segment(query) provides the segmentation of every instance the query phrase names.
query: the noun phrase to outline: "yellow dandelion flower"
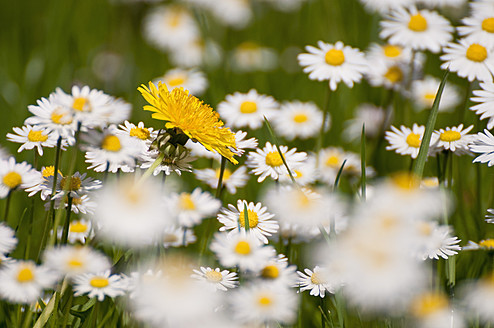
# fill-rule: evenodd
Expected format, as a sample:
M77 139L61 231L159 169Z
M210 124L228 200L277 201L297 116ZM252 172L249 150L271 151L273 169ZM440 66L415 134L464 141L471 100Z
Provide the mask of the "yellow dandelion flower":
M149 88L143 84L138 89L146 100L151 105L144 106L144 110L153 111L152 118L166 121L165 128L170 129L177 128L194 141L201 143L207 149L211 151L215 151L235 164L239 162L233 158L234 153L230 150L236 148L234 133L228 128L223 127L224 123L219 118L219 114L212 109L211 107L181 88L176 88L169 92L167 87L160 82L157 87L151 82L149 82Z

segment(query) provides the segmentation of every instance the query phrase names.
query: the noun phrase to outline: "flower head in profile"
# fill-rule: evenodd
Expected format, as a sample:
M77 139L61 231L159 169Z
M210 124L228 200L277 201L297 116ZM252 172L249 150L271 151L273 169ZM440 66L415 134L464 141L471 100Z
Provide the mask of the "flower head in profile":
M149 87L142 85L138 89L150 105L144 106L144 110L148 110L154 112L152 116L153 118L166 121L165 129L174 129L178 132L184 134L191 139L200 143L207 149L211 151L216 151L235 164L239 163L233 157L234 153L230 150L235 148L235 134L228 128L223 127L224 123L219 118L219 116L211 107L181 88L176 88L169 92L165 84L159 83L157 88L151 81Z

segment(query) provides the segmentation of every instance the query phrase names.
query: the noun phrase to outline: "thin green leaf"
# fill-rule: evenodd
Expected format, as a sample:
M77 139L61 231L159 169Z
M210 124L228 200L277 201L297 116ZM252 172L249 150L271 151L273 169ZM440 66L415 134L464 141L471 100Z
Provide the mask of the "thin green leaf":
M243 210L244 216L244 224L246 232L248 232L250 228L248 214L247 202L244 202L244 212Z
M58 308L58 292L55 292L54 294L42 312L40 316L33 327L34 328L40 328L45 327L45 325L49 319L53 312L55 308Z
M338 186L341 175L345 165L347 161L347 159L345 159L340 167L335 180L333 190L336 190Z

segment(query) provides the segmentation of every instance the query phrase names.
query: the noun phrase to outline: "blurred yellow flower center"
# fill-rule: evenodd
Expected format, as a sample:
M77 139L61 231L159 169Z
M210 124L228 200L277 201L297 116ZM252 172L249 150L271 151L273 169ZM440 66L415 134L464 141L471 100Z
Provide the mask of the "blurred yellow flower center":
M437 178L430 177L432 178L424 178L422 181L422 185L428 188L432 188L437 187L439 186L439 182Z
M494 17L489 17L491 18L487 18L482 21L482 29L487 32L492 33L494 33Z
M72 120L70 115L66 115L68 114L64 111L60 112L60 110L55 109L51 114L50 119L51 119L53 123L63 125L72 123Z
M48 136L43 134L42 135L42 131L36 131L30 130L27 137L29 141L34 142L45 142L48 138Z
M34 274L30 267L25 267L20 270L19 271L17 275L17 281L21 283L24 283L32 281L34 278Z
M327 51L325 55L325 62L329 65L334 66L338 66L342 65L345 61L345 56L343 51L341 50L336 49L332 49L328 51Z
M168 23L170 27L174 28L178 27L182 19L182 10L178 8L175 8L171 14L171 18L170 16L169 19Z
M83 97L79 97L74 99L72 107L76 110L79 111L83 111L87 103L87 99Z
M230 177L232 173L229 169L225 169L223 173L223 181L227 181ZM220 171L220 169L216 169L216 178L219 179L221 169Z
M184 84L185 80L185 77L181 76L176 76L169 79L168 78L167 84L171 87L175 87Z
M303 113L298 113L300 114L296 114L293 118L293 121L297 123L303 123L307 121L308 120L308 116L307 115Z
M109 282L107 278L101 277L95 277L90 280L90 284L92 287L99 288L103 288L108 286L109 284Z
M163 238L163 242L166 243L173 243L178 241L178 237L176 235L172 234L165 234Z
M45 177L49 177L54 175L54 166L49 166L45 167L42 171L42 176Z
M276 167L282 165L283 163L283 161L280 155L277 151L273 151L275 152L270 152L266 155L266 159L265 160L266 164L272 167Z
M205 275L208 281L215 282L221 282L223 279L223 277L221 273L214 270L213 270L205 272Z
M340 162L340 158L338 156L334 155L327 157L326 163L325 161L326 166L333 167L338 167Z
M449 130L440 134L440 140L446 142L451 142L456 141L461 139L461 135L460 133L456 131Z
M70 177L70 184L67 188L66 185L67 181L67 177L63 177L60 182L60 185L61 189L65 190L66 189L69 191L76 191L80 189L82 184L82 182L80 178L75 176L71 176L73 177Z
M403 73L400 67L396 66L391 66L384 75L385 78L392 83L398 83L402 81L403 79Z
M311 204L311 200L303 191L299 191L298 204L300 207L305 208L306 208Z
M256 102L250 101L244 101L240 106L240 112L246 114L254 113L257 112L257 106Z
M380 219L380 224L382 228L386 230L390 230L395 227L396 227L398 223L398 219L396 217L392 216L385 216L381 218Z
M119 151L121 149L121 145L120 141L118 137L114 135L108 135L104 137L101 144L101 148L108 151L115 152Z
M3 184L4 184L11 189L13 189L20 185L22 182L22 178L20 174L16 172L12 171L4 175L3 180Z
M260 297L259 297L258 301L259 305L263 306L267 306L271 305L272 301L271 298L270 298L266 296L262 296Z
M406 139L406 142L410 147L419 148L421 143L420 136L421 135L412 132L412 133L409 134Z
M394 58L399 56L400 55L402 51L400 47L392 45L387 45L383 47L383 50L386 57Z
M483 62L488 56L487 50L484 46L477 44L473 44L471 45L470 45L466 52L466 58L470 60L476 62Z
M444 309L448 307L448 301L446 297L441 294L428 293L423 295L413 302L412 307L412 312L418 317L424 317L432 314Z
M74 258L70 259L69 260L67 263L70 268L75 269L79 268L83 266L83 262L81 260Z
M181 208L185 210L192 210L196 209L196 206L194 202L189 193L182 193L180 196L179 203Z
M280 273L278 267L275 265L268 265L262 270L261 275L263 278L274 279L278 278Z
M69 228L69 232L76 233L82 233L86 232L87 228L88 228L87 224L83 223L80 221L76 221L71 223Z
M81 197L73 197L72 202L73 205L81 205L82 203L83 202Z
M233 250L237 253L242 255L246 255L250 254L251 250L250 244L246 241L239 241Z
M411 16L408 24L408 28L413 31L418 32L422 32L426 30L428 26L427 20L419 13L418 14Z
M311 283L315 285L323 284L324 282L323 280L318 273L314 272L313 273L310 279Z
M249 228L255 228L258 224L258 216L256 212L251 210L247 210L248 216ZM240 213L239 218L239 223L241 227L245 228L245 210L244 210Z
M425 236L430 236L432 232L432 226L430 223L426 222L421 222L420 221L418 229L419 228L420 235L421 234Z
M131 129L129 135L132 137L136 137L142 140L145 140L149 138L150 134L149 130L146 128L135 127Z
M295 178L300 178L304 175L303 174L301 171L294 169L296 170L293 170L295 174Z
M419 187L419 182L415 175L411 174L407 172L405 172L403 173L394 174L391 180L395 186L401 188L399 189L408 190L413 190Z
M485 239L487 240L483 240L479 242L479 245L485 248L494 249L494 239Z

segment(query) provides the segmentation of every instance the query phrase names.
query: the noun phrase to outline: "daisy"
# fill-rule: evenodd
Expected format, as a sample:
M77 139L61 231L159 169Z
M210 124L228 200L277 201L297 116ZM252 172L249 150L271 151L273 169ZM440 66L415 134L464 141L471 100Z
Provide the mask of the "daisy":
M425 131L425 126L420 126L415 123L411 129L402 125L399 130L395 126L391 126L391 131L386 131L385 135L385 139L389 142L390 145L386 147L386 150L395 150L396 153L403 155L410 155L414 160L418 155L422 138Z
M111 275L109 270L98 273L89 273L78 275L73 278L73 282L74 296L79 296L87 294L88 298L97 298L99 302L102 302L106 296L113 298L117 296L120 296L125 294L127 288L125 282L120 275Z
M175 247L179 247L186 246L190 244L195 243L197 238L194 234L193 230L182 227L177 227L172 225L166 227L163 232L162 242L163 248Z
M461 240L455 236L451 236L449 226L441 226L436 223L438 222L430 221L417 221L416 227L422 240L418 244L417 257L422 260L431 259L439 259L439 257L446 259L450 256L456 255L461 248L458 244Z
M56 282L56 276L45 267L36 265L33 261L17 261L1 268L0 273L0 297L9 302L16 303L23 303L27 304L35 302L42 296L43 289L51 287Z
M488 214L485 215L485 221L488 223L494 223L494 209L487 209Z
M259 129L263 124L265 116L269 121L277 112L279 106L275 99L270 96L258 94L255 89L251 89L248 93L244 94L236 92L232 95L227 95L224 101L218 105L218 112L226 121L230 125L237 128L241 128L248 127L252 129Z
M468 313L472 313L478 315L482 321L488 324L494 321L494 273L491 273L484 277L468 284L464 286L463 293L464 305Z
M300 271L296 271L299 276L297 282L292 286L299 288L299 292L302 292L306 290L310 290L310 295L318 297L324 298L326 291L332 294L336 293L335 292L335 288L326 282L322 273L323 269L316 265L312 272L309 268L304 269L304 273Z
M244 166L239 166L238 169L232 172L230 169L226 168L223 173L223 178L222 182L224 187L227 189L228 193L233 195L237 192L237 188L241 188L245 186L249 178L247 172L247 168ZM206 184L215 189L217 189L220 172L220 168L216 169L207 169L195 170L193 171L197 180L201 181Z
M475 136L473 136L470 144L469 145L469 151L476 153L481 153L481 155L477 157L473 160L474 163L478 162L482 163L486 163L490 167L494 165L494 136L486 129L484 129L484 133L480 132Z
M367 10L379 12L383 14L388 12L393 9L410 5L415 1L411 0L360 0L364 5Z
M240 130L235 133L235 137L236 149L230 149L239 156L243 155L246 149L253 149L257 148L258 144L258 140L257 139L253 137L248 139L246 139L247 134L248 133Z
M443 48L444 55L439 58L445 62L441 66L442 69L448 69L453 72L456 72L459 77L466 78L471 82L476 79L482 82L492 82L493 80L492 75L494 71L494 55L491 50L484 43L475 43L460 38L457 43L450 43Z
M230 231L230 234L237 234L241 231L247 231L246 226L246 221L248 221L249 233L253 235L266 245L269 242L266 236L270 236L278 231L279 226L276 220L272 220L274 214L267 212L267 208L259 202L255 204L252 202L248 203L244 200L237 200L237 207L231 204L228 205L228 208L223 208L218 216L218 221L224 225L218 230L223 231ZM245 206L247 209L247 219L245 213Z
M195 39L170 49L169 56L170 62L175 66L193 68L200 66L212 67L216 67L221 63L223 54L220 46L214 41L210 39L203 39L199 37Z
M470 110L475 111L476 115L480 115L480 120L488 118L487 129L491 129L494 128L494 110L491 109L494 103L494 84L489 82L484 83L480 83L481 90L474 90L473 93L474 96L470 100L474 102L479 103L469 108Z
M465 4L466 0L417 0L417 2L429 7L460 7L460 8ZM471 6L475 5L475 3L470 3Z
M308 155L307 159L300 165L295 169L294 168L292 174L298 186L306 186L314 183L318 179L317 162L316 157L312 155ZM288 184L292 183L289 173L286 174L279 177L280 182L288 183Z
M409 65L402 64L398 64L391 62L375 62L369 64L369 69L366 75L369 81L372 86L377 87L382 86L388 89L393 89L397 90L404 86L404 85L408 79L409 71Z
M59 198L68 195L74 198L79 198L84 195L88 192L94 190L100 189L102 186L102 182L93 178L89 177L84 173L75 172L72 176L64 176L58 171L57 178L57 184L55 190L56 196L54 197ZM52 175L45 179L44 186L45 189L50 189L53 184L54 180L54 176Z
M43 154L43 147L53 148L57 143L58 136L49 132L48 130L35 126L27 125L20 128L14 127L13 129L16 134L8 133L6 138L10 141L18 143L22 143L18 150L20 152L25 149L28 150L32 149L36 147L40 156L44 155Z
M157 86L159 81L167 86L168 90L172 90L175 88L182 88L189 91L193 95L198 96L204 93L208 85L208 82L204 73L195 69L186 69L176 68L168 71L162 76L153 81Z
M462 328L465 327L461 314L450 306L447 296L442 293L435 292L424 292L417 296L413 301L411 305L411 312L417 321L419 327L450 327L454 324L454 327Z
M297 138L305 139L313 137L319 133L323 118L323 113L313 102L303 103L298 101L282 103L279 113L273 119L273 125L277 134L289 140ZM327 119L328 120L325 124L329 126L330 118L328 114Z
M277 180L280 175L289 174L277 149L277 148L267 141L263 149L259 149L255 152L249 152L246 163L247 167L254 169L250 172L256 175L259 175L258 182L264 181L266 177L270 176L272 179ZM283 156L290 170L297 169L307 157L306 152L296 152L296 147L289 150L287 146L280 146L279 149Z
M39 181L39 177L40 173L34 169L26 162L16 163L14 156L9 158L4 160L0 160L0 199L4 198L8 195L10 191L17 189L15 188L25 189L35 184Z
M154 169L153 174L155 177L162 171L165 175L169 175L173 172L180 176L184 172L192 172L192 167L190 163L196 159L189 151L180 151L184 149L184 147L177 147L175 152L169 157L165 156L160 164ZM138 165L142 169L147 169L153 165L160 154L160 150L145 150L141 155L139 159L140 164ZM202 147L200 144L191 142L191 143ZM205 151L209 153L213 153L206 150Z
M494 47L494 10L490 10L482 12L478 11L473 12L471 16L462 19L463 26L457 27L458 32L459 36L463 37L467 40L473 43L480 43L485 44L486 47L490 48Z
M413 80L411 87L411 98L417 106L417 109L431 109L439 87L440 80L432 76L428 76L421 80ZM447 83L444 88L439 106L439 112L451 112L460 102L460 95L457 87Z
M225 291L232 289L238 286L238 278L237 273L226 270L222 270L218 268L213 269L209 267L206 268L201 266L200 270L193 269L194 274L190 276L194 278L204 282L208 284L214 291L218 290Z
M386 118L386 114L383 108L370 104L360 104L355 110L355 117L350 120L345 122L345 128L343 132L344 137L348 140L360 140L362 129L363 124L365 124L365 131L366 137L371 138L376 138L385 122Z
M263 246L260 242L258 238L251 234L246 234L240 233L236 234L216 233L212 242L210 248L215 254L221 264L227 267L232 267L237 266L244 271L252 271L256 272L260 270L264 267L268 260L275 256L275 250L270 246Z
M14 232L11 228L6 225L2 223L1 225L0 223L0 255L4 255L10 253L15 248L17 244L17 240L15 236Z
M109 259L101 253L85 246L73 246L67 245L45 250L43 256L43 261L44 265L61 276L66 276L73 277L79 274L88 273L93 273L102 272L109 269L111 265Z
M142 149L143 152L149 149L150 144L157 136L157 132L152 129L154 128L146 128L143 122L140 122L136 125L126 120L123 125L119 125L119 129L114 132L117 134L122 134L127 136L136 143L138 147Z
M36 181L33 180L29 187L26 188L26 192L29 192L28 196L30 197L34 195L40 191L40 196L42 200L46 200L52 194L53 184L53 179L50 180L50 182L47 182L48 179L54 175L54 166L45 166L47 167L42 167L41 171L41 175L39 175ZM60 175L62 173L59 171Z
M354 82L360 82L362 76L368 69L367 63L363 53L357 49L346 46L340 41L333 45L318 40L318 48L311 46L306 46L306 50L310 53L305 53L299 54L297 58L300 65L304 67L303 71L309 74L309 79L313 80L322 81L329 80L329 86L332 91L336 90L337 84L343 81L349 88L353 87Z
M164 199L165 205L173 214L179 226L186 227L192 227L200 223L204 219L215 215L221 207L221 202L213 197L209 192L202 191L200 188L195 188L191 193L183 192L179 194L178 193L174 193L168 196Z
M241 29L247 26L251 19L253 14L251 8L250 3L242 0L218 0L216 1L211 1L207 2L208 8L213 14L219 22L232 27L236 29Z
M297 278L296 269L296 265L289 265L288 260L285 255L279 254L276 258L269 261L260 272L260 277L267 283L279 284L282 286L289 287L293 286L296 282Z
M78 219L70 222L68 235L68 239L69 243L73 244L77 242L82 243L80 244L85 244L87 239L89 238L91 231L92 233L91 226L91 221L84 219ZM59 230L61 236L62 230Z
M400 64L401 63L409 63L412 57L411 54L411 49L407 47L405 48L397 45L387 44L382 45L376 43L372 43L369 47L368 51L366 52L366 56L369 62L370 63L379 62Z
M344 161L346 160L345 165L343 168L343 173L352 174L361 172L359 169L360 165L360 156L354 153L344 151L343 149L335 147L329 147L327 148L321 149L317 156L317 165L320 179L329 185L333 185L340 168L342 167Z
M463 124L458 125L460 126L454 127L447 127L447 128L434 131L431 141L431 145L437 149L441 149L448 150L459 155L469 153L468 145L472 139L473 135L468 135L468 132L473 129L473 125L470 126L463 130Z
M237 71L241 72L264 71L269 71L275 68L277 64L278 57L274 49L261 46L253 42L248 41L240 44L232 51L232 67Z
M395 44L404 47L409 47L414 50L428 50L434 53L438 53L452 38L453 27L450 25L449 21L436 12L427 10L417 10L416 6L408 9L397 7L386 19L380 23L382 29L379 36L384 39L388 39L389 44Z
M468 242L466 246L462 247L462 250L485 250L489 251L494 250L494 239L485 239L478 242L478 243L471 241Z

